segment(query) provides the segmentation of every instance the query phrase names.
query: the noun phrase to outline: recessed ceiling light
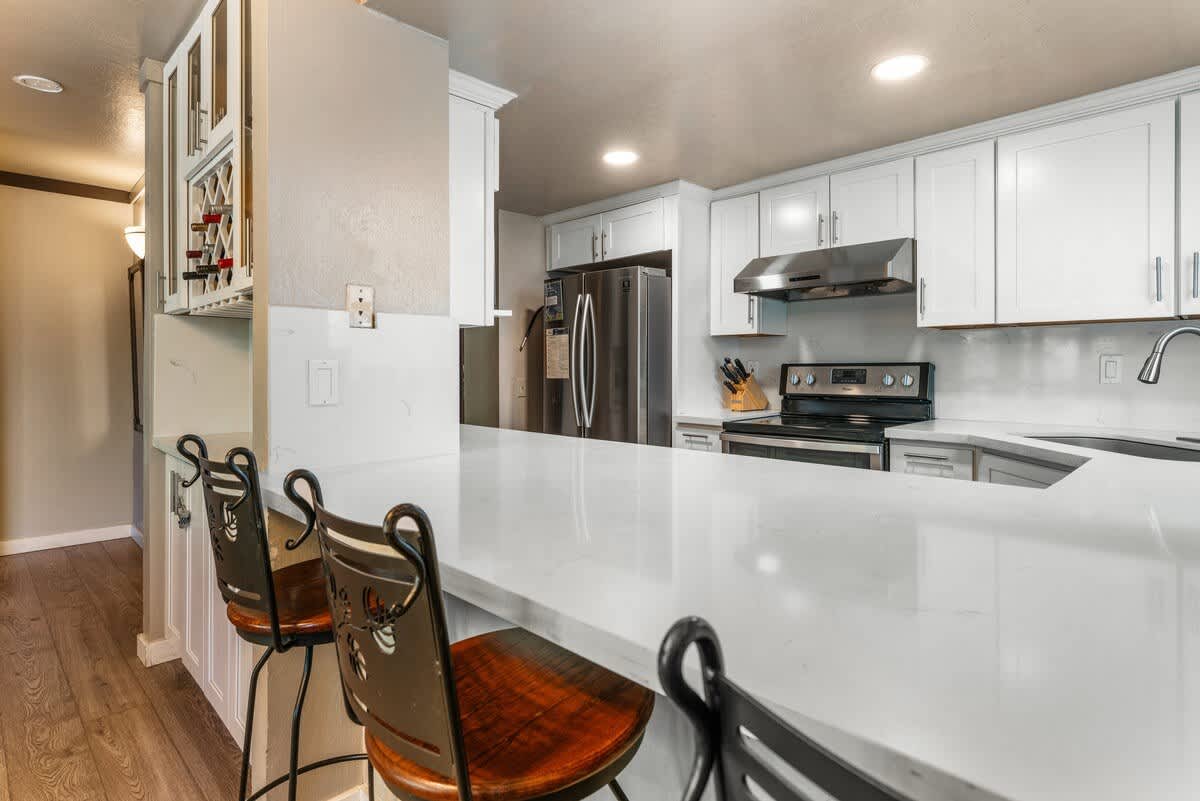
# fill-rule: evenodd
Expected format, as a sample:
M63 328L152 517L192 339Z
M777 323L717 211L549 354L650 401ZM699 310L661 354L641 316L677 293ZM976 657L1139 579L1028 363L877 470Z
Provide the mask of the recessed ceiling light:
M926 57L915 54L904 54L887 59L875 65L871 71L871 75L877 80L890 82L903 80L913 77L921 72L927 67L929 62Z
M22 86L39 92L56 94L63 92L63 86L59 83L51 79L39 76L23 74L14 76L12 80L16 83Z
M604 154L603 159L605 163L611 166L627 166L632 164L638 160L638 154L632 151L626 150L613 150Z

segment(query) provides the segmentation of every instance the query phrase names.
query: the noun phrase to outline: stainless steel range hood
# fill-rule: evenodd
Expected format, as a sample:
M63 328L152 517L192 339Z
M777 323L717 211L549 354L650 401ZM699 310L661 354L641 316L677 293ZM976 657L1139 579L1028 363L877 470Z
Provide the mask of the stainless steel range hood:
M914 290L914 240L910 238L898 239L754 259L734 279L734 292L789 301L810 300L872 294L896 294Z

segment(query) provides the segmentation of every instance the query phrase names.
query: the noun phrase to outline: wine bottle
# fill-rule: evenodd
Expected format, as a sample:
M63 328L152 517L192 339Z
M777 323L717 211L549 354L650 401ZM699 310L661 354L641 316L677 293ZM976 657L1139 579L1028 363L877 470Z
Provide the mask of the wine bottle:
M224 215L232 214L233 210L233 206L230 204L210 204L207 208L207 214Z
M220 223L225 215L218 213L206 213L202 215L202 221L206 224L213 224Z
M206 232L208 229L209 223L203 222L190 222L190 230L194 232Z
M194 259L201 258L211 251L211 245L206 245L200 249L189 249L184 252L187 259Z
M229 257L218 259L217 263L217 267L221 269L231 269L234 264L234 259Z

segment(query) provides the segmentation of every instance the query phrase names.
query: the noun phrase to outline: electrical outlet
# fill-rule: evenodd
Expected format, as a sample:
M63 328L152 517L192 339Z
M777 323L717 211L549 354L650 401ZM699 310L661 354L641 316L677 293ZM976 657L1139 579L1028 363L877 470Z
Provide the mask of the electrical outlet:
M518 378L516 382L516 398L527 398L527 380L524 378Z
M1099 361L1100 366L1099 373L1099 380L1101 384L1118 384L1122 382L1123 368L1123 355L1117 354L1101 354Z
M747 360L745 364L749 372L753 374L757 373L759 366L759 362L756 360Z
M308 360L308 406L331 406L338 405L340 400L339 375L339 362L335 360Z
M346 308L351 328L375 328L374 302L374 290L372 286L348 284L346 288Z

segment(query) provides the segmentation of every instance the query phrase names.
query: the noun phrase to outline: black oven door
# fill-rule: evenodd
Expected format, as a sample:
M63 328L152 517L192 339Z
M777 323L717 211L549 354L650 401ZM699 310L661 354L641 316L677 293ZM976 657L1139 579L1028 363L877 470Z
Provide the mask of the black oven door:
M768 437L737 433L723 432L720 436L724 453L866 469L882 470L884 466L884 445L875 443L805 440L782 437Z

